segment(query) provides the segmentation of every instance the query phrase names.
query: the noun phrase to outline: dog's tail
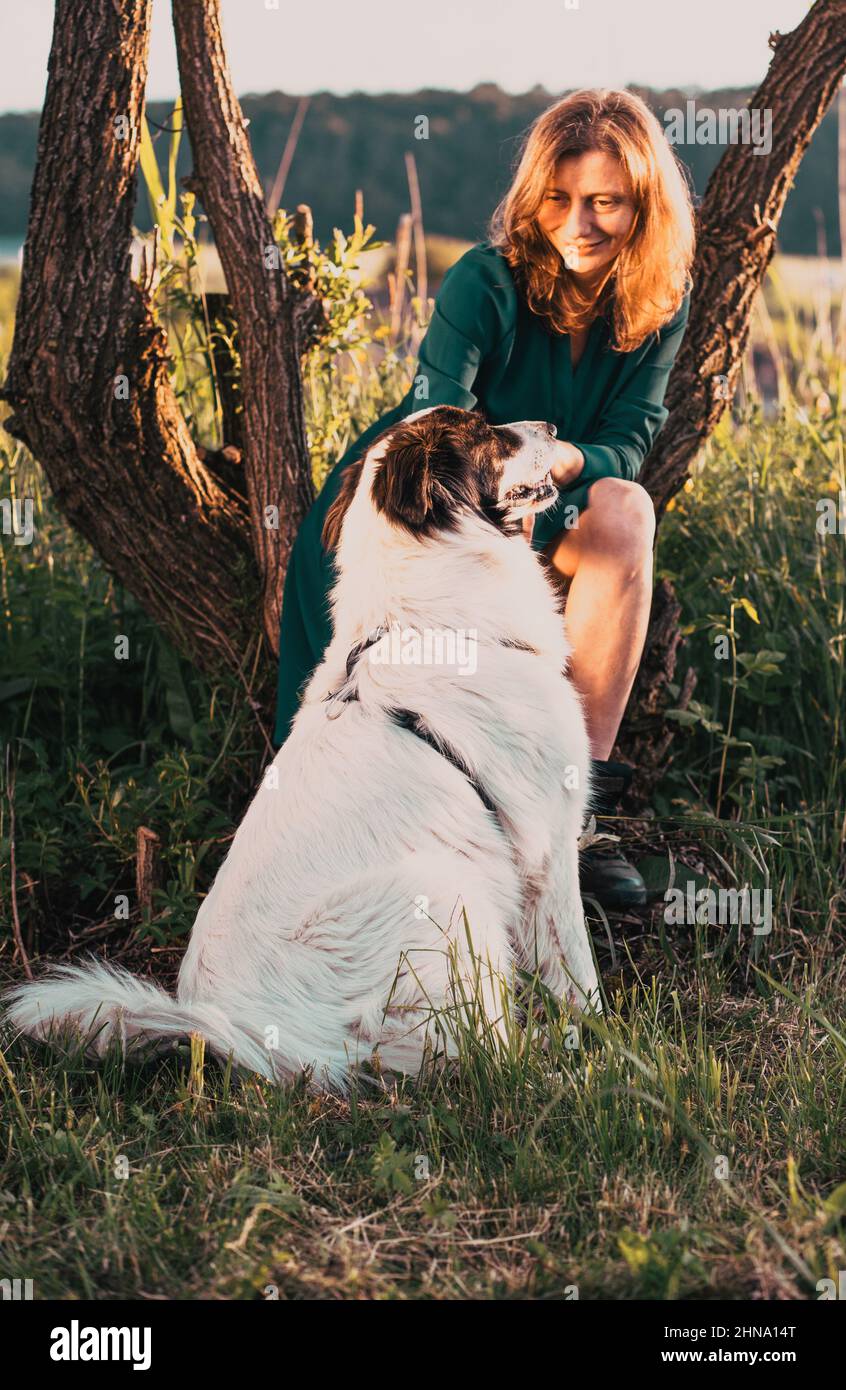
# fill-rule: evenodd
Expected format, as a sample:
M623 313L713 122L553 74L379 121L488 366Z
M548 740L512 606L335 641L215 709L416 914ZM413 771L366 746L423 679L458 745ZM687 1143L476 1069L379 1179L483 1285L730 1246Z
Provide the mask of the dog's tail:
M248 1068L274 1082L291 1081L309 1062L298 1058L294 1047L288 1052L280 1043L278 1024L265 1030L204 1001L181 1003L152 982L138 979L122 968L94 962L81 966L60 966L38 981L14 987L3 999L4 1020L28 1036L53 1041L81 1034L87 1053L102 1057L111 1041L118 1040L126 1052L128 1045L140 1047L165 1043L194 1034L201 1035L213 1052L225 1060L232 1055L234 1065ZM327 1077L330 1083L343 1084L343 1074Z

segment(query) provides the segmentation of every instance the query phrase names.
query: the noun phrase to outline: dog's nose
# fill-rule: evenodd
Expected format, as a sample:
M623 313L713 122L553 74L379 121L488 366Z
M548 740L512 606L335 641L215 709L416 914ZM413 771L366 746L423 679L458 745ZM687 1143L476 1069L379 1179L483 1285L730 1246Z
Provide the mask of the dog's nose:
M546 427L550 437L557 437L557 428L554 423L548 422Z

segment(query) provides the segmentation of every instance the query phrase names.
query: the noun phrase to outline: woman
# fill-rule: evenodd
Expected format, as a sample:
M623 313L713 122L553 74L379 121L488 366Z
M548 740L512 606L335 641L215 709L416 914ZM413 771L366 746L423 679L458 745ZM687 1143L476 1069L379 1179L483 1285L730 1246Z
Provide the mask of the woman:
M541 115L531 129L511 187L492 217L488 239L466 252L445 276L420 353L416 379L398 406L371 425L335 466L301 528L291 554L284 591L275 743L284 742L304 685L332 637L327 595L335 574L321 537L326 513L340 486L342 473L386 427L417 410L440 403L480 410L493 425L532 419L554 422L558 434L557 503L536 519L530 542L566 590L566 626L573 653L570 675L583 698L591 744L597 814L612 815L634 769L609 759L642 653L651 603L654 515L649 496L635 479L667 415L663 402L667 380L686 327L695 229L687 182L657 120L639 98L625 91L583 90L562 99ZM621 907L646 900L643 879L620 853L592 850L583 857L582 890L605 905Z

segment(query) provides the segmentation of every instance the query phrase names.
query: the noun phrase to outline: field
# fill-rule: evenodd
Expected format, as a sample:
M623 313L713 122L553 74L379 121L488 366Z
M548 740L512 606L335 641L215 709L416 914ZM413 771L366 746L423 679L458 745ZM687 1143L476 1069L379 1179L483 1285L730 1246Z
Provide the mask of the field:
M592 922L608 1006L602 1019L575 1028L549 1004L528 1031L514 1024L504 1045L476 1037L468 1016L451 1018L461 1058L418 1081L362 1081L348 1099L314 1099L302 1085L280 1092L205 1058L196 1042L161 1060L128 1066L115 1054L102 1066L8 1037L0 1057L0 1274L33 1279L37 1297L302 1298L811 1299L846 1266L846 885L843 878L846 825L846 499L843 362L837 360L832 286L815 277L819 267L780 263L769 281L733 419L726 418L660 527L659 570L677 586L687 638L678 679L693 665L698 686L678 725L652 819L614 825L648 876L655 900L643 913ZM0 974L17 979L12 919L33 962L95 951L172 983L185 937L261 770L263 752L251 714L235 690L209 687L167 644L57 513L39 468L6 434L0 440L0 496L34 498L35 541L23 548L4 535L0 555L0 718L5 754L0 772ZM306 374L317 476L355 430L400 396L408 379L413 326L398 343L382 330ZM673 921L664 892L745 889L769 905L766 922ZM153 910L115 921L114 897L133 893L138 827L154 827L162 841ZM0 348L7 353L15 277L0 278ZM128 634L136 657L118 680L110 656L115 630ZM834 532L817 524L834 510Z

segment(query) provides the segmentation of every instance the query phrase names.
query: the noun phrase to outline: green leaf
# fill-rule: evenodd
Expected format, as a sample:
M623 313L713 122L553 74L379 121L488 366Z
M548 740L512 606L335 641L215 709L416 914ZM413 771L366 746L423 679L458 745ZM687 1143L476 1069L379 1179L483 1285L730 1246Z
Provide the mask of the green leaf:
M645 883L649 894L659 896L664 894L669 886L671 865L668 855L647 855L637 860L635 866L640 873Z
M159 674L165 687L165 695L170 727L175 734L186 742L190 742L192 730L196 721L191 707L178 656L168 644L161 640L158 644L158 664Z
M152 217L158 224L161 208L165 201L165 195L146 116L142 116L139 162L146 187Z
M31 689L35 682L30 678L20 678L0 683L0 701L12 698Z
M760 620L758 616L756 608L748 598L742 597L739 601L745 612L756 624L760 625Z
M169 145L168 178L168 189L165 206L169 222L172 223L175 215L177 195L176 174L177 161L183 126L182 100L180 94L176 100L171 119L172 128Z
M666 711L666 717L685 727L694 725L700 721L701 716L695 712L690 710L670 709Z
M823 1207L829 1218L839 1218L846 1217L846 1182L839 1184L823 1203Z
M399 1149L391 1136L386 1133L381 1136L371 1159L371 1171L376 1189L385 1192L398 1191L406 1194L413 1189L412 1168L412 1155L405 1150Z

